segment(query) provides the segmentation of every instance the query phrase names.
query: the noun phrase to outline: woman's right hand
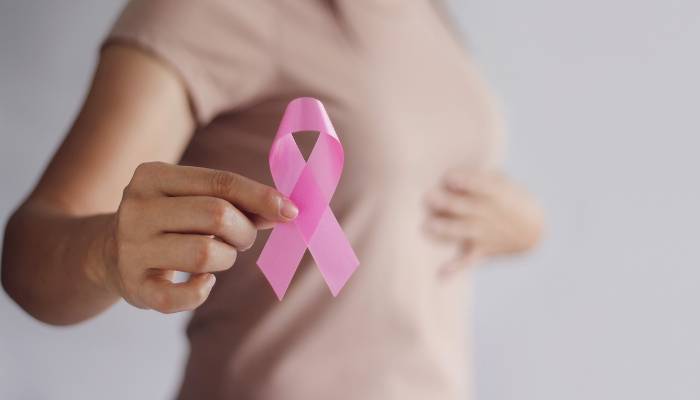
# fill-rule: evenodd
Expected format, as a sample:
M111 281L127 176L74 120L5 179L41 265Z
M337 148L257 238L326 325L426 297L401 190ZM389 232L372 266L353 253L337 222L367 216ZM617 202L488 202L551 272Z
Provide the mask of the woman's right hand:
M258 230L277 222L288 222L296 217L298 210L293 203L273 188L231 172L153 162L139 165L125 190L118 210L114 216L112 227L104 242L104 270L94 274L105 288L116 293L134 306L169 313L195 309L206 300L215 282L214 272L226 270L232 266L239 251L245 251L252 246ZM172 282L175 270L191 273L189 280L179 283Z

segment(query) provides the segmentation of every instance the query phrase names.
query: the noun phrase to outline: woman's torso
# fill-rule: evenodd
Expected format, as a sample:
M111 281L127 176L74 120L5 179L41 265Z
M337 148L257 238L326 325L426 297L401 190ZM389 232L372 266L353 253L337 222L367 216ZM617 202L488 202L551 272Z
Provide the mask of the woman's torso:
M286 399L389 399L464 398L468 392L467 273L443 279L437 275L438 266L453 255L454 248L434 242L420 229L426 214L422 203L424 192L437 185L446 169L462 164L484 169L494 164L500 150L498 121L483 83L431 1L285 1L275 2L274 47L270 52L275 75L254 100L224 113L196 133L181 163L230 170L271 185L267 154L286 103L297 96L313 96L323 101L345 149L345 169L331 206L358 255L360 266L337 298L332 297L308 253L304 258L283 301L278 302L255 262L268 234L261 232L253 249L240 254L234 268L218 276L217 284L208 301L194 314L188 329L191 353L180 395L180 399L219 398ZM220 40L222 46L247 37L197 38L197 40ZM201 7L237 7L238 2L202 3Z

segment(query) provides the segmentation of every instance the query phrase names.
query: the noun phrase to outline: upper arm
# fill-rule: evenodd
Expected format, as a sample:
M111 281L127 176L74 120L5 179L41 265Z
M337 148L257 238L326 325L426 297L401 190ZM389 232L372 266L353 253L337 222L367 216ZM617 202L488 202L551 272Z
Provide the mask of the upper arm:
M136 166L145 161L177 162L190 139L195 125L185 86L176 73L164 63L138 49L113 43L103 50L89 93L73 126L48 166L30 198L62 209L73 214L82 215L115 211L120 201L123 188L127 185Z

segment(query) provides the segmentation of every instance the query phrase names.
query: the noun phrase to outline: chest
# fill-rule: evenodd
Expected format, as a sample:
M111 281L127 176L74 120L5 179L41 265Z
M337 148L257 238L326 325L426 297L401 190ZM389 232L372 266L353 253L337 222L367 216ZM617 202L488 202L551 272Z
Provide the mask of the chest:
M298 7L290 7L286 12L307 12L289 20L306 21L304 26L289 25L282 27L278 51L279 77L268 100L253 108L232 115L198 135L192 146L194 155L207 155L198 159L197 163L206 162L217 168L232 169L263 180L268 179L267 152L287 101L300 96L313 96L323 101L345 148L346 159L342 186L353 192L373 183L382 186L394 182L406 187L405 183L424 182L423 187L435 182L448 168L458 165L480 167L492 164L500 149L500 118L493 105L488 91L469 58L440 19L426 2L400 2L388 9L379 10L361 6L359 2L347 2L340 19Z
M420 176L430 177L458 164L478 167L490 164L499 150L500 122L487 89L473 64L447 27L427 2L396 3L392 8L379 11L370 7L358 7L344 10L343 22L334 21L334 28L323 27L323 41L317 37L322 34L311 29L294 31L303 33L288 36L283 46L282 66L291 92L320 98L326 105L346 150L346 175L395 180Z

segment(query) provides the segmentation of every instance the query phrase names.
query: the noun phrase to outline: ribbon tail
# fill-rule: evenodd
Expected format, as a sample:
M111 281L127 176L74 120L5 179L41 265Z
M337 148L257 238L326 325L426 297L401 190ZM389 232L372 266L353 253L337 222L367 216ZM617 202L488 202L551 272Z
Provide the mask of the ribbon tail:
M306 245L302 237L293 223L277 224L273 229L257 261L257 264L272 287L279 300L282 300L286 292L306 249Z
M319 222L316 230L309 243L309 249L334 298L338 294L353 273L359 265L359 261L356 256L346 236L330 208L327 207Z

